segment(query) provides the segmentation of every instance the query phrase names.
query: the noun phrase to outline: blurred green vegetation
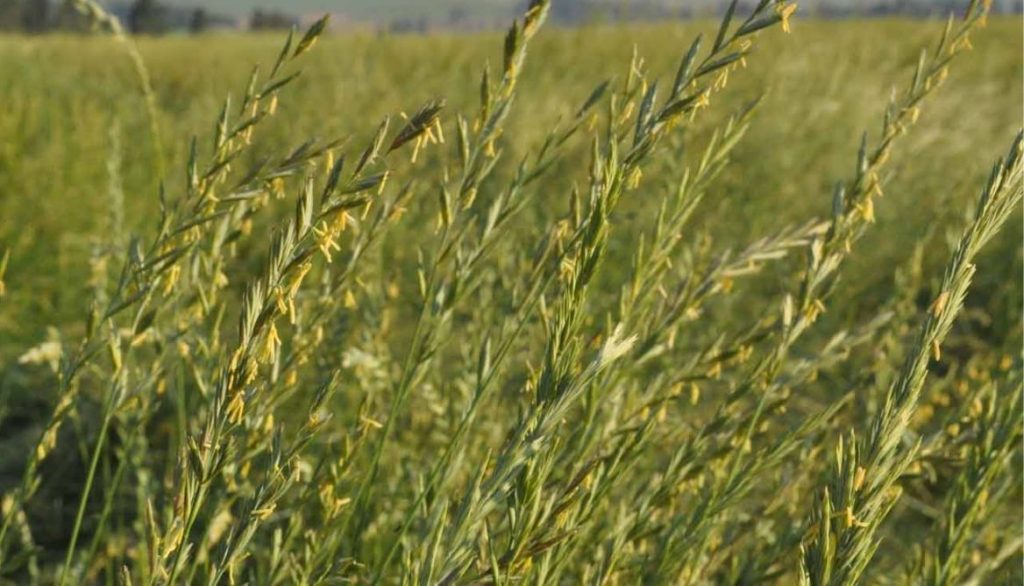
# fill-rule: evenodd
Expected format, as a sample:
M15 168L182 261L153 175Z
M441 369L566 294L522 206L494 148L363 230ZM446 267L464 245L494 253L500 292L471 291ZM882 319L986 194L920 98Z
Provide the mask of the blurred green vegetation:
M0 304L0 356L9 361L13 353L43 338L46 326L68 326L84 314L91 245L109 225L112 184L123 186L126 229L136 233L153 220L162 179L171 191L181 184L188 137L206 132L230 89L242 86L250 64L270 59L280 38L270 35L138 40L156 89L168 177L160 178L143 98L128 59L114 41L106 38L56 37L0 39L0 247L11 251L7 296ZM767 88L761 109L730 170L718 181L698 223L723 242L744 242L777 226L828 213L832 181L847 172L862 130L878 119L889 93L903 81L921 49L935 37L939 22L895 21L801 22L792 35L769 35L751 60L758 62L719 98L725 101L697 127L715 125L732 109ZM893 172L877 223L848 270L845 292L869 304L887 297L893 269L930 228L936 228L927 262L938 262L947 254L942 226L963 215L987 169L1021 123L1021 40L1018 21L996 20L975 40L976 48L955 69L949 84L926 106L921 124L894 154ZM366 136L382 116L413 108L430 97L446 97L451 111L463 110L475 100L478 67L500 44L495 34L459 36L331 37L314 54L260 144L267 149L283 150L311 136ZM653 71L667 77L690 35L710 24L548 30L537 42L505 140L512 156L536 143L553 121L572 112L598 82L627 63L634 45ZM1021 223L1013 222L990 249L976 294L995 294L996 283L1014 282L1013 295L1004 300L1007 310L1019 311ZM625 218L641 218L657 209L640 194L627 203ZM562 205L568 192L568 178L564 190L553 189L538 199L540 204ZM618 244L627 251L630 247L628 228ZM666 179L678 176L665 161Z

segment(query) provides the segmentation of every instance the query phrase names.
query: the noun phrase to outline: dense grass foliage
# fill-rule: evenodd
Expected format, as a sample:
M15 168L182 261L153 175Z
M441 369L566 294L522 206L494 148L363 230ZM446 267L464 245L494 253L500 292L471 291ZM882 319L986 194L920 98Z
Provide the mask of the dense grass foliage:
M0 153L0 239L16 251L11 270L18 282L0 308L0 346L8 353L44 338L47 326L80 320L92 236L106 227L111 160L125 196L124 229L136 232L156 210L158 181L145 106L131 63L117 43L105 38L45 38L0 38L3 149ZM940 21L795 22L793 35L766 34L756 51L757 66L732 79L713 115L693 122L698 138L745 101L764 94L760 113L733 156L742 172L724 174L711 188L713 195L698 213L710 219L701 226L720 233L725 240L762 233L775 225L827 214L832 180L847 172L861 131L875 128L890 91L941 29ZM952 85L933 97L924 124L893 154L891 190L899 196L878 209L879 227L851 266L847 285L876 302L887 296L893 269L938 216L943 223L960 216L969 195L1020 120L1022 45L1016 21L995 20L973 40L975 50L961 57ZM443 95L453 112L473 106L483 62L500 60L500 36L452 37L327 37L307 58L278 119L268 121L257 150L281 150L310 137L367 136L375 120ZM536 64L525 68L519 88L522 106L511 111L506 147L517 156L541 139L546 125L575 109L597 82L621 74L635 44L654 71L666 77L695 33L715 30L711 24L569 30L546 29L531 48ZM245 85L249 67L273 54L281 40L275 36L139 39L159 99L168 185L180 185L188 137L205 131L225 96ZM572 178L566 173L555 173L553 193L560 193ZM993 283L1016 273L1005 263L997 263ZM934 269L943 258L938 248L929 247L927 262ZM1021 231L1012 221L1005 242L1014 245ZM657 209L639 199L629 210L642 213ZM61 213L74 201L74 213ZM913 164L925 156L929 165ZM579 148L571 156L585 159Z
M1021 41L1018 21L987 19L979 2L949 22L795 20L792 3L766 0L719 23L562 30L543 27L548 3L537 1L505 35L320 38L318 27L285 41L275 36L125 39L97 12L97 36L0 39L0 489L0 583L634 583L979 584L1020 582L1022 321Z

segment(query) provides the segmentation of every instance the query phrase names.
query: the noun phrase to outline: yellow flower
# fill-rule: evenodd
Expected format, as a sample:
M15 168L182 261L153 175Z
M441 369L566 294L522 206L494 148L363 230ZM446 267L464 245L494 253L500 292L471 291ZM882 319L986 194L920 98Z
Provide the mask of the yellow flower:
M847 507L844 511L843 516L845 525L847 528L860 527L867 527L867 524L856 519L854 515L851 507Z
M3 297L7 290L7 286L3 282L3 277L7 272L7 263L10 259L10 250L8 249L0 258L0 297Z
M954 44L951 49L951 52L955 53L961 50L972 50L973 46L970 40L969 36L965 35Z
M330 173L333 168L335 164L335 159L334 154L332 150L328 150L324 156L324 167L328 174Z
M656 419L658 423L664 423L667 417L667 408L665 404L664 403L658 410L656 414Z
M181 270L180 265L174 264L166 275L164 280L163 295L165 296L169 295L180 278Z
M47 429L39 443L37 444L35 456L37 461L43 461L56 445L58 427L55 426Z
M627 185L629 189L635 189L639 186L642 176L642 172L639 167L635 167L632 172L631 172L627 181Z
M285 185L283 177L276 177L270 181L269 185L271 194L277 199L281 199L285 197Z
M729 69L724 69L719 72L713 84L713 88L717 90L724 89L727 85L728 81L728 77Z
M865 198L864 202L858 206L864 220L869 223L875 223L875 218L873 202L870 196Z
M335 490L334 485L328 482L324 482L319 486L318 494L320 498L322 503L327 504L334 500L335 496L334 495Z
M274 287L274 294L275 304L279 312L284 315L287 315L289 309L288 302L288 298L286 297L285 290L280 287Z
M333 261L331 250L340 250L340 247L334 238L334 234L330 227L321 225L320 227L315 227L313 230L314 237L316 244L328 263Z
M709 106L710 102L710 91L703 91L696 101L695 109L697 109Z
M290 281L288 287L288 297L294 297L301 286L303 280L310 270L312 265L310 261L307 258L296 270L290 278Z
M416 163L418 158L419 152L423 145L425 141L425 136L422 134L415 139L410 161L411 160L412 163Z
M238 424L244 419L244 409L245 405L244 400L243 393L240 391L235 393L228 405L227 411L229 423Z
M407 212L407 208L400 206L394 206L389 215L389 220L398 220Z
M276 508L276 504L272 503L268 503L262 507L253 511L252 514L253 516L262 521L268 518L272 515Z
M330 220L329 229L334 233L339 234L344 231L347 227L351 218L347 212L342 211L333 215Z
M440 117L436 117L434 121L434 125L433 127L437 142L441 144L445 144L445 139L442 126Z
M111 339L108 345L109 352L114 372L116 373L120 372L123 364L119 339Z
M947 67L944 67L933 75L928 76L925 81L925 89L929 90L942 84L948 75L948 71Z
M620 125L628 122L633 112L635 107L635 103L631 100L625 106L621 113L616 123ZM646 92L646 89L643 91Z
M984 405L978 397L975 397L971 404L969 412L971 416L976 417L980 416L984 411Z
M929 309L931 313L935 316L939 316L944 309L948 301L950 295L948 291L942 291L938 297L934 301Z
M874 195L880 197L884 195L881 189L880 182L876 171L871 171L868 178L869 185L868 190L869 195Z
M265 335L260 349L259 360L264 363L269 363L274 361L281 344L275 323L271 322L270 327Z
M932 405L921 405L914 414L914 421L917 423L926 423L931 420L935 413L935 409Z
M1013 364L1013 360L1010 355L1006 354L1000 359L999 366L1000 370L1006 371L1010 369Z
M371 428L380 429L384 426L379 422L368 417L369 416L360 415L360 420L364 425L366 429Z
M816 321L820 313L819 308L812 304L807 306L803 313L804 317L808 322L812 323Z
M229 282L226 276L223 271L217 271L216 275L214 275L214 284L219 288L223 288L227 286Z
M461 207L463 210L467 210L472 206L475 201L478 191L476 187L470 187L466 192L463 197L463 201Z
M208 531L208 543L213 544L218 543L225 533L227 529L231 527L233 521L233 517L228 509L223 509L218 513L210 523Z
M789 21L790 18L797 8L797 4L795 2L790 4L780 4L776 5L776 10L781 22L781 27L785 33L790 33L791 29Z

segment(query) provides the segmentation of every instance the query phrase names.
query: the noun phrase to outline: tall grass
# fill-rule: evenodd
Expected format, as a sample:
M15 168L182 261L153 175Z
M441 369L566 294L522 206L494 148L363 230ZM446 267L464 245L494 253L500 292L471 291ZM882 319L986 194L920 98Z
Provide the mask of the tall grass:
M761 0L745 12L735 1L716 28L690 38L669 70L651 65L638 53L586 87L546 90L572 105L550 123L531 117L538 94L526 91L550 4L534 0L503 36L496 65L482 63L473 85L419 97L377 123L334 103L316 103L319 117L347 116L363 127L347 139L302 139L278 153L264 133L291 120L303 61L316 52L327 20L287 38L267 68L255 67L202 135L187 142L181 176L159 181L159 207L141 234L125 236L126 198L120 153L109 156L108 230L92 244L89 310L84 322L0 362L0 423L5 445L28 447L1 476L0 579L16 583L230 584L329 583L761 583L853 584L902 575L908 583L984 583L1018 577L1021 541L1007 515L1019 515L1021 357L1019 328L997 323L1002 306L1020 302L1020 283L996 283L972 306L968 294L982 251L1021 207L1021 136L992 171L938 281L927 275L926 248L938 246L935 230L923 234L897 270L866 254L895 195L882 197L899 166L942 174L927 158L900 159L986 20L986 4L972 1L908 66L909 83L884 104L879 132L863 134L850 173L820 198L832 207L826 219L780 213L768 230L739 229L737 212L715 213L745 173L766 174L749 142L771 99L735 91L744 78L771 82L773 55L762 47L781 33L800 43L793 1ZM125 45L141 77L160 162L156 95L140 53L98 4L77 3ZM843 275L863 257L897 285L869 296ZM0 294L19 291L16 245L0 260ZM29 387L46 390L24 433L14 418ZM897 537L909 531L919 538L911 551Z

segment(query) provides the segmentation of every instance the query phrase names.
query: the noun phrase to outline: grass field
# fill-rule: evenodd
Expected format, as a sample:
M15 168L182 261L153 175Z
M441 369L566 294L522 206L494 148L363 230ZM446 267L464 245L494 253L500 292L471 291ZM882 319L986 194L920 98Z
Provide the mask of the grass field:
M156 207L158 179L144 103L130 64L116 44L103 38L0 39L7 66L1 72L4 148L0 162L2 239L15 253L11 261L12 284L0 320L0 338L17 346L39 341L48 325L59 325L82 316L81 286L87 277L90 237L105 227L110 179L108 163L116 153L125 199L126 231L146 224ZM923 47L941 30L941 23L869 21L836 23L800 22L794 35L769 37L754 57L761 65L735 80L723 98L718 117L702 121L709 128L745 101L765 93L762 112L736 154L738 173L722 176L704 213L731 219L708 223L732 236L761 233L778 224L824 215L829 208L830 183L848 169L861 132L875 125L887 98ZM892 200L878 210L880 224L849 280L865 286L859 293L891 286L892 271L934 220L958 218L978 182L1020 122L1021 39L1016 21L997 21L975 40L976 48L957 69L954 85L935 97L920 128L894 156ZM259 146L269 152L286 148L309 137L366 136L377 120L435 97L448 98L452 111L463 111L474 102L481 63L500 60L499 36L329 38L310 56L291 99L282 103L282 117L270 123ZM543 64L525 70L519 107L511 113L509 147L518 153L541 138L547 125L577 107L597 82L620 73L635 44L654 70L667 77L687 40L706 25L550 31L536 41L536 52ZM250 66L270 59L281 39L273 36L141 40L141 46L158 94L169 185L181 182L188 137L207 129L224 96L243 85ZM1011 247L1019 240L1019 227L1012 223L1003 240ZM1016 273L1001 262L997 281ZM35 316L29 323L13 316Z
M342 578L497 583L796 583L802 570L812 584L1020 583L1022 220L1017 174L1007 217L976 205L995 162L1006 154L1022 124L1024 51L1019 20L991 19L949 67L947 79L902 119L890 155L858 169L861 134L876 144L888 100L904 96L922 48L934 49L944 23L894 20L793 23L791 34L766 29L711 93L709 105L653 131L641 171L627 158L645 88L658 81L658 104L670 95L679 60L700 32L709 51L717 22L540 31L505 94L502 35L329 37L287 67L303 73L285 88L250 140L239 133L222 195L258 160L282 156L311 138L347 140L327 153L299 152L287 178L257 182L262 197L181 232L192 235L180 268L155 269L135 257L172 252L178 235L153 252L163 188L169 201L205 188L188 183L189 138L196 135L199 161L217 160L213 129L228 94L233 125L253 63L266 75L284 39L276 35L138 39L155 98L155 124L125 47L109 37L0 37L0 259L8 255L0 300L0 488L4 493L0 583L123 583L121 566L137 583L338 583ZM375 194L385 164L390 175L371 206L356 198L331 263L310 244L309 277L270 241L292 222L300 243L330 243L293 212L307 172L321 190L332 162L344 159L346 178L386 115L389 141L422 104L440 98L444 143L430 144L420 135L351 178ZM490 63L491 107L516 92L500 134L477 144L483 64ZM489 209L513 185L522 195L492 242L477 233ZM531 167L549 130L570 127L576 131L549 151L536 180L517 182L519 161ZM946 296L962 284L971 261L977 268L962 312L946 334ZM139 293L128 313L97 321L89 310ZM810 225L836 217L850 222L846 246ZM681 209L677 240L654 228L663 205L668 218ZM609 89L573 128L575 113L604 79ZM457 114L467 119L470 160L459 156ZM41 455L39 446L53 412L65 421ZM698 164L706 148L729 164L706 174ZM841 258L841 271L814 267L814 253ZM244 393L232 386L252 346ZM227 203L203 195L194 208L210 212ZM978 236L996 216L1006 224L990 239ZM118 289L122 263L142 268ZM759 104L730 128L726 122L760 96ZM833 200L836 181L847 181L848 200ZM442 184L456 202L439 215ZM862 187L877 179L884 197ZM688 167L689 191L676 192Z

